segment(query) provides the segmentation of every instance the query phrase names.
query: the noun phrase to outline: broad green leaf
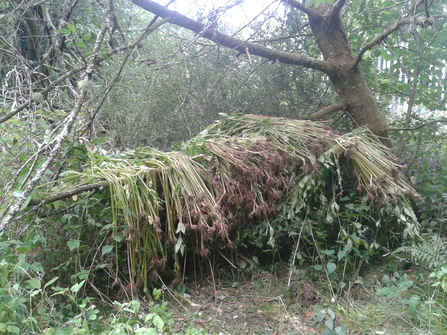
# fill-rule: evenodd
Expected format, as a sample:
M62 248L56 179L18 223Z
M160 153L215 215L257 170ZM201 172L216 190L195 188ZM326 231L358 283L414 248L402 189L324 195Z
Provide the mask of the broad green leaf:
M346 253L346 251L342 250L340 250L337 255L338 259L339 260L340 260L345 257Z
M42 264L39 262L35 262L31 264L30 265L30 269L36 272L40 273L44 273L44 270Z
M26 281L30 284L30 286L33 288L39 290L41 289L41 281L39 279L35 278L32 278Z
M106 245L102 247L102 255L104 255L112 251L114 247L112 246L114 245Z
M8 332L16 334L20 334L20 328L14 325L8 325L7 328L7 332Z
M44 288L48 287L50 285L56 281L56 279L57 281L59 277L55 277L53 278L44 285Z
M67 246L69 247L70 251L72 251L78 248L79 248L80 244L80 241L78 240L71 240L67 242Z
M83 280L79 283L77 283L73 285L70 289L73 293L76 293L81 289L85 282L85 280Z
M70 23L69 24L68 22L67 27L69 30L69 31L74 32L76 32L76 29L74 25Z
M315 318L313 324L314 325L321 322L325 319L326 315L327 314L322 312L318 314Z
M336 264L331 262L330 262L327 264L327 268L328 274L330 274L336 270Z
M329 320L328 318L325 322L326 327L332 332L334 331L334 321L331 317Z
M17 189L13 191L12 194L14 197L18 198L22 196L23 192L22 190Z
M158 315L155 315L152 321L153 321L153 324L159 329L163 329L165 323L162 318Z

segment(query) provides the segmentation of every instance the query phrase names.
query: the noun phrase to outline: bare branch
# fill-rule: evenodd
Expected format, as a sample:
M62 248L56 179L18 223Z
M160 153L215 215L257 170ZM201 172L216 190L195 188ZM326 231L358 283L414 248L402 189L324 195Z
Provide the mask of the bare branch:
M39 92L40 94L45 95L54 88L60 83L64 81L66 79L83 70L86 69L87 65L83 64L78 67L66 73L53 82L44 89ZM0 124L8 120L24 109L29 105L31 101L29 99L21 105L15 108L11 112L4 116L0 118Z
M378 12L390 9L394 7L396 7L403 4L407 3L407 0L402 1L397 3L394 3L394 4L387 7L379 8L381 9L371 10L371 12Z
M12 206L8 209L7 213L3 218L0 224L0 232L2 232L9 228L10 224L34 189L40 181L46 171L51 165L56 157L58 156L64 142L70 133L72 128L76 121L79 113L84 105L86 94L86 90L82 90L76 102L75 106L67 116L62 131L50 142L51 151L46 159L36 172L33 178L28 182L21 195L16 198ZM96 64L96 59L98 55L101 43L103 42L104 35L111 23L113 16L113 5L112 0L108 0L108 17L104 22L99 33L98 34L93 49L86 67L85 78L89 80Z
M65 62L61 46L62 44L59 38L60 36L56 28L53 24L51 16L49 12L49 7L46 5L42 5L42 13L47 30L48 30L51 42L51 48L55 55L56 62L61 69L67 70L66 62ZM72 84L70 80L66 77L65 84L68 89L68 92L72 98L77 98L78 94Z
M315 69L325 73L330 73L331 67L326 62L313 58L268 48L261 45L235 38L222 33L213 29L208 29L208 27L177 12L169 10L165 7L151 0L132 0L133 3L150 12L163 18L169 18L170 22L177 25L197 33L201 37L209 39L221 45L237 51L241 54L246 54L248 49L248 54L259 56L275 62L280 62L285 64L300 65L309 68Z
M341 102L326 107L314 113L309 116L309 119L313 121L321 119L324 116L344 109L348 106L347 105L345 102L341 101Z
M432 25L434 21L433 17L404 17L406 18L401 18L396 21L393 26L390 27L384 31L364 46L359 53L354 64L354 68L359 64L362 59L363 54L367 51L372 49L375 46L379 44L392 34L397 31L403 26L411 24L414 24L418 26L425 27Z
M291 35L280 37L268 39L255 40L251 41L254 43L271 42L281 41L298 37L313 37L313 34L294 34L296 35Z
M424 2L424 9L426 17L429 18L430 16L429 8L428 3L428 1L426 0Z
M59 193L45 197L32 199L29 203L30 206L34 206L38 205L42 203L48 204L56 201L66 199L78 194L93 190L100 190L109 186L109 181L102 181L95 183L86 185L67 191Z
M447 123L447 119L440 119L438 120L434 120L423 124L415 127L409 128L387 128L388 131L412 131L417 130L430 125L437 123Z
M312 15L312 13L309 8L306 7L302 4L296 0L282 0L284 3L288 4L293 7L308 15Z

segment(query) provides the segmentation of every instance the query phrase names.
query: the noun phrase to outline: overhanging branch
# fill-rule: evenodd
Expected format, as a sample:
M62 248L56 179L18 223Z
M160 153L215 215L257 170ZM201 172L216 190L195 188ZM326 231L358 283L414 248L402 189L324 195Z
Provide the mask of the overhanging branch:
M223 46L237 51L241 54L247 54L259 56L270 60L274 62L280 62L285 64L298 65L318 70L325 73L329 73L331 68L326 62L313 58L268 48L261 45L235 38L213 29L209 29L206 25L189 18L175 11L170 10L163 6L151 0L132 0L133 3L150 12L163 18L168 18L171 23L187 29L196 33L201 37L211 40Z
M390 27L383 32L365 45L361 50L358 55L355 62L354 67L358 65L362 59L363 55L366 51L371 50L375 46L379 44L392 34L397 31L403 26L411 24L414 24L418 26L426 27L432 25L434 21L433 17L405 17L407 18L402 18L396 21L393 26Z

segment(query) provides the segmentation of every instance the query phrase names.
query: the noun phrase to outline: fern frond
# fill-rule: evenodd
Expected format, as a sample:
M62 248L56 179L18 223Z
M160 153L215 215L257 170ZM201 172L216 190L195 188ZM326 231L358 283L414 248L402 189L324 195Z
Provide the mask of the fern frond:
M433 235L428 238L424 239L420 242L416 244L409 246L404 246L397 249L392 254L396 256L401 256L405 257L411 262L418 265L421 265L429 269L435 269L447 264L447 239L441 237L437 235Z

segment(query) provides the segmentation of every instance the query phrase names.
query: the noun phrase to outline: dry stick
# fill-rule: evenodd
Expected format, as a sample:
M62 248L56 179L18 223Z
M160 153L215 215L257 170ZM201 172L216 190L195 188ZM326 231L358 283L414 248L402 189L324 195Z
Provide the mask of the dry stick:
M208 256L207 258L209 265L210 269L213 282L214 291L215 301L216 302L217 302L217 298L216 294L217 290L215 278L212 265L210 260Z
M39 94L44 95L56 87L56 85L60 83L66 79L83 70L86 69L87 65L88 64L84 64L66 73L53 82L44 89L39 92ZM0 118L0 124L8 120L24 109L30 104L30 100L27 100L26 102L12 110L10 113Z
M15 216L20 210L23 204L42 178L46 170L49 168L53 161L58 155L64 141L68 136L72 128L83 105L86 95L85 90L82 90L74 108L67 117L65 124L60 134L53 139L49 145L54 145L47 159L37 171L34 177L29 182L22 194L17 198L15 202L8 211L7 215L3 219L0 225L0 233L8 229ZM109 10L108 16L103 24L95 42L92 53L87 66L85 78L89 81L95 66L95 62L99 53L102 42L112 18L113 11ZM112 0L108 0L109 8L110 10L112 7Z
M334 300L335 302L336 298L335 292L334 290L328 274L327 269L323 263L323 268L326 276L329 288L331 292L332 297ZM310 222L309 220L310 231L314 245L315 245L318 256L322 262L324 261L323 257L322 257L317 245L313 232L312 227Z
M62 50L62 46L61 48L62 43L59 37L61 36L57 33L57 29L54 25L51 18L48 5L42 5L42 13L45 25L49 33L49 36L51 41L52 47L50 51L54 52L55 58L57 65L62 69L66 71L67 67ZM69 94L73 99L78 98L78 94L75 88L69 78L65 78L65 84L68 89Z
M302 232L305 224L303 223L300 230L297 243L293 256L292 264L290 266L289 277L287 286L290 287L292 274L293 272L293 268L298 250L300 244ZM305 219L306 221L306 218Z
M101 181L96 183L84 185L74 189L67 191L65 191L46 197L31 199L29 203L30 206L37 205L43 203L48 204L60 200L66 199L78 194L90 191L96 190L100 190L104 188L109 187L109 181Z
M328 106L314 113L309 116L309 119L313 121L321 119L324 116L347 108L347 104L343 101L340 101L339 103Z

